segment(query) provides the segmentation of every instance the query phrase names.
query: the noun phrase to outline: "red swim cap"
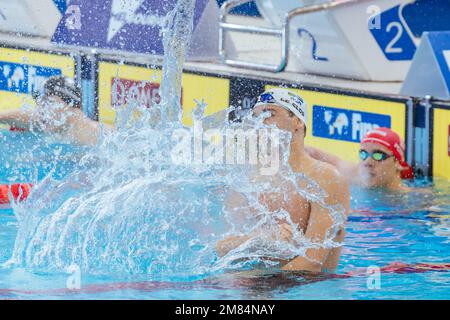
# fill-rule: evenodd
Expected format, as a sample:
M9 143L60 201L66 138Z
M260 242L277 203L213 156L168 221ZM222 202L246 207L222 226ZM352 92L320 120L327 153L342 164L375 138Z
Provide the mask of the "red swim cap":
M21 201L25 200L28 196L30 192L31 184L14 184L10 186L8 185L0 185L0 204L8 204L10 203L9 192L10 191L15 201Z
M412 168L405 160L405 145L398 134L392 130L388 128L383 127L374 129L368 132L364 138L362 139L361 144L366 143L373 143L381 145L389 149L400 164L404 168L401 172L401 179L410 179L414 178L414 172Z

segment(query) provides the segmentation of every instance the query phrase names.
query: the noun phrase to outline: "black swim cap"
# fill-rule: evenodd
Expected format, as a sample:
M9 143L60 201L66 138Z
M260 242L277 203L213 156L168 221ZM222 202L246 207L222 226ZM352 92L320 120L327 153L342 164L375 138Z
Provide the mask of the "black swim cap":
M57 97L61 98L64 102L72 107L81 108L81 101L82 101L80 88L76 85L72 79L62 76L53 76L48 78L44 85L43 93L43 97L57 96Z

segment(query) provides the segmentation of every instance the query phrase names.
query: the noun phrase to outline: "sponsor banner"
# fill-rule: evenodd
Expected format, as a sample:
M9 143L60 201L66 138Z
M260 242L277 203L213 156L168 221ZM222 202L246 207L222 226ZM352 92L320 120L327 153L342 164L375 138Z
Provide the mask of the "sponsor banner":
M156 102L156 104L160 103L161 99L159 93L160 83L153 83L150 81L140 81L130 80L116 77L111 80L111 97L112 107L115 109L128 104L128 103L132 103L144 106L148 108L152 107Z
M315 91L311 90L290 88L293 91L297 93L304 99L308 106L308 121L307 128L306 145L316 147L327 151L343 159L350 161L357 162L358 158L359 143L366 133L372 129L380 127L388 127L397 132L405 142L406 122L406 102L389 101L380 99L353 96L342 94ZM265 90L274 87L273 85L268 85Z
M432 173L434 177L441 177L446 178L450 181L450 107L447 107L447 109L442 109L438 106L434 106L433 113L433 127L431 128L432 132L433 146L432 155L433 153Z
M373 129L381 127L391 127L391 117L388 115L382 115L373 113L357 111L347 110L317 105L313 105L312 110L313 121L312 126L312 136L321 138L339 140L359 143L367 132Z
M36 66L25 64L20 64L3 61L0 61L0 90L25 94L33 94L42 90L42 82L49 77L57 75L61 75L61 70L56 68Z
M0 110L15 109L25 104L29 104L34 105L33 94L42 90L43 84L49 77L56 75L64 75L74 79L75 69L75 64L74 59L68 56L26 50L7 48L0 48Z
M78 46L103 48L144 53L163 54L162 29L166 23L166 17L176 4L176 0L157 1L153 0L72 0L54 35L52 41L60 44ZM209 0L197 0L194 15L194 30L198 24Z
M114 123L117 108L125 107L129 104L137 101L140 105L150 108L155 104L160 102L159 90L163 72L159 69L153 69L137 65L119 64L111 62L101 61L98 68L98 107L99 121L107 123ZM207 105L205 112L206 115L210 115L219 111L226 109L229 105L230 80L223 78L185 72L182 79L182 105L183 111L182 120L184 125L192 125L191 111L197 106L197 102L204 101Z
M258 9L258 5L254 1L250 1L237 7L232 10L231 9L231 14L238 15L248 16L261 17L261 15ZM216 0L219 6L221 6L228 0Z

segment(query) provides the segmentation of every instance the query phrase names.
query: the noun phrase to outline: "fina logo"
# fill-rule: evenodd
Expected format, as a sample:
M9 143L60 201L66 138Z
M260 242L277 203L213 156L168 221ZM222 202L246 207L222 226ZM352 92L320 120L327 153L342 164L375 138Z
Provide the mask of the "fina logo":
M141 13L137 13L137 12L144 2L146 0L113 0L112 5L112 9L111 16L109 24L107 41L110 42L117 33L122 29L125 24L130 24L148 26L154 26L163 27L166 20L164 16L152 15L148 15Z
M329 136L333 136L337 129L337 134L341 136L343 135L344 129L347 129L349 125L349 120L345 113L339 112L337 117L334 117L333 112L329 110L326 110L324 116L325 122L328 124L329 128ZM333 117L334 118L334 122L332 122Z
M8 64L6 64L1 67L2 71L2 74L6 80L6 85L7 89L20 88L25 80L25 74L24 70L21 66L13 67L15 66Z
M359 143L368 131L381 127L391 127L391 118L387 115L376 114L321 106L313 105L313 128L312 132L313 136L330 139L346 141Z
M6 91L27 94L31 94L42 90L43 84L49 77L61 74L61 70L47 67L29 65L0 61L0 91Z

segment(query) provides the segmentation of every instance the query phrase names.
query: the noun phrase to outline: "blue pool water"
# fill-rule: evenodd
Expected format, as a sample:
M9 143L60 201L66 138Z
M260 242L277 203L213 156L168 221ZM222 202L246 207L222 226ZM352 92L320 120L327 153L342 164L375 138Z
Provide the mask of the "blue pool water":
M412 184L418 190L409 194L390 194L374 191L352 190L351 213L347 225L347 233L337 275L343 275L349 272L357 272L353 277L326 277L306 278L299 274L290 274L273 271L218 272L192 275L181 274L127 274L120 273L99 274L74 271L65 272L48 272L30 268L5 265L13 253L18 226L18 222L12 210L7 208L0 209L0 288L0 298L5 299L208 299L424 299L447 299L450 295L450 272L381 273L379 286L372 287L366 272L367 267L383 267L393 262L410 263L449 263L450 221L450 182L437 180L433 184L418 180ZM0 183L22 181L38 181L50 173L57 179L64 179L83 156L83 150L69 145L51 143L31 134L2 132L0 139ZM70 284L71 278L80 280L81 288L72 290Z
M46 136L41 136L37 134L9 131L4 130L0 132L0 182L4 183L8 182L12 183L19 182L33 182L42 180L50 172L55 179L61 179L67 175L75 164L79 162L84 153L85 148L57 142Z

